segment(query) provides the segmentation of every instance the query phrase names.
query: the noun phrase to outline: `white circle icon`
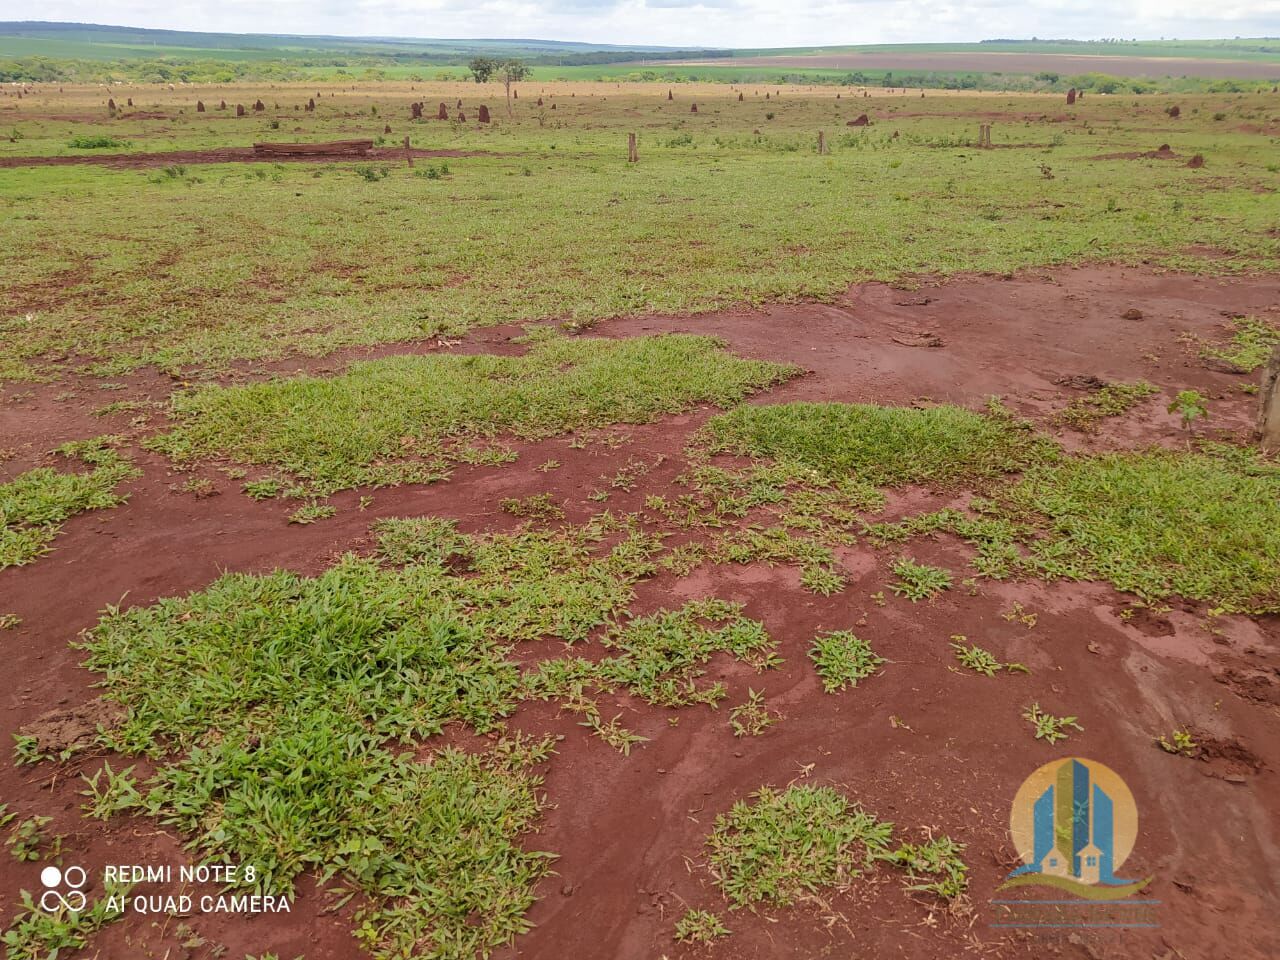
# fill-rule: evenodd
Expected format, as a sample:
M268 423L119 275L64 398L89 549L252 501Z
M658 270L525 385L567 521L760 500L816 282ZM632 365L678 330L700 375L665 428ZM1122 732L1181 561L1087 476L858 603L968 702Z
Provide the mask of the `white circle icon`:
M87 883L87 873L82 867L75 865L69 866L64 870L52 864L42 869L40 875L41 882L46 888L39 901L42 910L49 913L55 913L64 909L74 914L84 910L87 904L87 898L80 888ZM64 881L71 890L65 895L58 889Z

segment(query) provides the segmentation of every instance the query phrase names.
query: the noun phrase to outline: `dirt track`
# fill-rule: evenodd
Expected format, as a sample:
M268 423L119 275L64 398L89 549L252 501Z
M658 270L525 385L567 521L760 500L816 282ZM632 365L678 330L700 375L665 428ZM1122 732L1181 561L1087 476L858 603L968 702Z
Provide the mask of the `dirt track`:
M670 958L959 957L976 937L987 956L1271 958L1280 954L1280 811L1280 618L1224 618L1215 638L1193 605L1124 619L1131 598L1095 584L982 583L975 597L957 589L929 605L868 599L885 585L885 553L861 544L841 556L852 577L847 590L827 599L802 591L791 568L712 566L682 577L664 573L641 586L635 614L711 593L740 602L782 640L783 668L758 676L742 665L712 664L733 690L762 689L786 718L760 738L733 739L721 711L687 708L672 728L665 713L620 696L613 712L651 742L623 758L546 704L526 706L511 726L564 735L545 786L554 805L529 845L561 854L529 917L537 927L498 957L639 960ZM1240 376L1208 368L1178 336L1223 337L1224 312L1278 316L1280 284L1275 278L1226 281L1109 268L1045 271L1010 279L973 278L908 291L877 284L854 288L841 302L684 317L642 317L601 323L591 334L621 337L672 329L716 334L740 354L800 363L811 373L759 397L762 402L827 399L903 404L926 398L975 406L994 393L1040 421L1078 394L1053 382L1065 374L1148 380L1166 390L1198 388L1212 399L1214 429L1245 430L1252 410ZM512 466L463 468L446 484L375 491L371 509L357 510L357 490L335 496L338 516L310 527L285 526L289 506L251 501L214 470L221 495L199 500L173 490L165 462L146 454L128 505L71 519L51 555L28 567L0 571L0 611L20 614L24 624L4 638L9 672L24 681L0 701L0 732L7 736L45 711L88 701L91 679L67 644L109 603L139 604L203 587L223 569L320 571L343 551L367 546L367 526L377 517L431 513L457 518L464 531L510 529L517 522L498 508L500 498L552 492L577 522L599 509L584 494L629 458L668 457L633 493L617 492L606 506L618 513L641 508L645 495L674 492L685 437L714 411L702 410L625 431L632 443L572 450L563 438L522 445ZM698 859L715 815L762 784L796 780L835 784L909 834L928 824L968 844L976 912L971 922L935 918L892 883L862 882L821 908L728 913ZM1021 939L990 930L992 889L1011 865L1006 816L1014 788L1036 765L1069 752L1099 759L1123 774L1138 800L1142 831L1127 873L1150 875L1162 929ZM78 814L80 783L52 769L0 766L0 796L41 805L79 862L187 862L174 841L149 820L88 821ZM191 919L201 936L229 946L228 956L267 952L326 960L362 957L349 934L352 904L333 916L308 881L291 917ZM0 433L18 454L1 469L9 477L64 439L128 430L129 414L94 419L95 389L68 401L62 383L34 387L30 401L0 407ZM891 663L879 674L841 696L824 696L804 652L815 631L855 626ZM1094 439L1065 433L1063 442L1081 448L1183 443L1176 421L1157 400ZM1151 745L1152 731L1189 721L1262 763L1172 758ZM939 650L959 632L1031 667L1030 676L992 679L956 674ZM131 956L141 941L153 956L183 956L174 927L135 919L106 928L94 942L104 957ZM720 911L734 936L711 953L673 944L670 927L687 905ZM1079 716L1086 729L1057 751L1033 740L1017 714L1032 699ZM913 556L960 571L969 548L946 538L912 545ZM144 371L111 399L164 398L173 382ZM0 888L31 887L37 866L2 857ZM505 330L472 333L461 350L512 349ZM912 491L891 499L890 515L938 503L936 498ZM1001 617L1016 600L1040 615L1034 629ZM394 347L303 364L313 370ZM551 456L565 464L549 474L534 468ZM1119 318L1131 306L1143 310L1142 321Z
M1268 79L1280 78L1280 62L1115 56L1097 56L988 52L958 53L915 53L863 52L855 53L805 56L762 56L703 61L683 61L703 65L758 66L851 70L937 71L942 72L1000 72L1012 74L1032 74L1049 71L1068 75L1091 72L1133 77L1190 76L1217 78Z
M373 148L362 156L306 155L288 156L265 156L256 154L251 147L221 149L119 154L86 154L47 156L0 156L0 168L86 164L102 166L115 169L143 169L185 164L198 164L251 162L270 163L313 162L331 163L364 161L403 162L406 156L404 148ZM473 151L412 149L413 158L458 157L479 155Z

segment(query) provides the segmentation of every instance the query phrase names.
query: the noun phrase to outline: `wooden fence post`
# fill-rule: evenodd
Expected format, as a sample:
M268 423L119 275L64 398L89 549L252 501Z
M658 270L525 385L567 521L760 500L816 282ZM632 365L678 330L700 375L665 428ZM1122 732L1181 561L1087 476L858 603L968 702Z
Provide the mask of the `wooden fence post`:
M634 132L628 134L628 162L634 163L638 162L637 136Z
M823 155L827 153L827 150L825 140L825 135L824 131L818 131L818 151L819 155Z
M1264 449L1270 451L1280 451L1280 344L1274 348L1271 357L1264 370L1260 391L1261 397L1258 428L1261 434L1261 441Z
M414 162L410 142L410 136L405 136L403 141L408 167L413 168Z

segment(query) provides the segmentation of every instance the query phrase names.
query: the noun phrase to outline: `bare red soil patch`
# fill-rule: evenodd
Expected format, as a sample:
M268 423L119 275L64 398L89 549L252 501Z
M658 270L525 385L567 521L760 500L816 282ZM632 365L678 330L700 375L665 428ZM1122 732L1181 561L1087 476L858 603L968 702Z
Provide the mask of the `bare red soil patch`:
M709 566L644 582L632 609L637 615L709 594L740 602L780 640L784 666L759 675L740 664L714 661L710 676L729 685L731 705L760 689L784 718L759 738L734 739L721 712L692 707L671 715L623 697L600 708L651 740L624 758L548 705L527 705L511 720L514 728L563 735L545 785L553 805L530 845L561 855L529 917L537 926L499 957L670 958L957 957L1197 957L1270 958L1280 953L1280 816L1273 799L1280 784L1280 618L1211 618L1189 603L1121 618L1134 601L1101 584L980 582L973 595L958 586L931 603L875 602L896 552L858 543L840 557L852 577L846 590L827 599L802 590L793 567ZM982 404L993 393L1042 423L1094 381L1147 379L1167 392L1194 387L1211 398L1214 428L1238 434L1251 424L1252 400L1237 388L1245 378L1206 366L1181 336L1223 337L1224 312L1275 316L1280 307L1277 278L1218 280L1091 266L1002 279L969 278L908 290L877 284L857 286L838 302L689 316L627 318L598 324L593 335L625 336L669 330L716 334L742 355L799 363L810 373L758 399ZM319 572L345 551L369 548L368 525L379 517L433 514L454 518L464 531L515 529L499 500L550 492L576 523L605 507L617 513L641 509L647 494L679 495L684 441L714 410L703 409L647 426L610 429L625 442L574 448L566 437L515 445L521 459L503 467L462 467L447 484L339 493L336 517L305 528L285 524L296 503L250 501L219 471L206 471L220 495L199 499L173 488L185 478L148 453L127 505L70 519L52 554L27 567L0 571L0 612L22 616L21 627L2 635L12 683L0 706L0 734L43 722L51 736L76 736L94 692L69 643L108 603L140 604L202 588L223 570ZM760 785L835 784L916 841L925 826L966 843L974 914L958 919L873 877L830 899L828 908L728 912L702 861L704 838L717 815ZM1098 759L1122 774L1138 799L1141 835L1125 873L1151 877L1160 930L1011 933L991 928L993 891L1016 860L1006 829L1009 806L1021 779L1049 759L1074 754ZM329 899L306 881L291 915L252 919L197 915L185 921L209 942L184 954L176 928L134 917L105 929L94 942L104 955L211 956L214 949L335 960L362 957L348 931L351 906L326 914ZM81 783L51 767L0 767L0 794L16 809L52 816L66 856L93 868L108 862L188 862L174 838L147 819L86 820L79 812ZM0 470L5 477L27 468L62 440L129 428L129 415L89 416L102 399L92 380L31 387L29 400L0 405L0 432L16 453ZM840 695L824 694L805 652L817 631L852 628L889 661L879 674ZM1183 444L1176 421L1158 399L1090 437L1063 434L1071 446ZM957 672L946 641L955 633L1030 668L1031 674L988 678ZM734 934L709 952L673 943L672 926L688 907L715 910ZM1019 711L1034 699L1055 713L1076 713L1085 729L1054 749L1033 738ZM965 576L969 547L947 537L910 544L910 555ZM640 485L595 504L586 495L633 457L658 463ZM2 857L0 883L8 901L38 883L39 866ZM1152 742L1182 723L1203 734L1198 758L1170 756ZM164 399L173 382L143 370L109 399ZM476 331L457 347L422 344L417 349L518 350L513 330ZM385 346L290 365L337 370L349 359L409 350ZM905 491L890 512L941 504L919 492ZM1037 615L1034 627L1004 616L1016 602ZM1136 305L1142 321L1119 318Z
M0 157L0 168L85 164L96 165L117 169L143 169L183 164L262 162L267 159L277 162L331 162L342 157L323 152L270 154L269 158L251 147L228 147L220 149L101 155L18 156ZM404 160L407 152L401 147L374 147L361 154L362 158L378 160ZM415 149L410 152L416 158L479 156L475 151Z

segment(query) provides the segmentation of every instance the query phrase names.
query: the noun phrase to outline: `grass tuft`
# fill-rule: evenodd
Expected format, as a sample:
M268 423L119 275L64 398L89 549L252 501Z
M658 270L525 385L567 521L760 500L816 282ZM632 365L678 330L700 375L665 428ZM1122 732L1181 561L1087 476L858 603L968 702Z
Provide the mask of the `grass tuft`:
M58 452L65 457L80 460L94 468L86 473L61 472L47 467L31 470L0 486L0 569L28 564L49 551L65 520L78 513L115 506L127 500L127 495L116 492L118 485L141 474L129 460L114 449L114 439L108 436L65 444Z
M720 938L728 936L730 932L724 925L719 916L709 911L690 909L675 923L674 936L677 941L686 943L709 944Z
M823 682L825 692L834 693L857 685L858 681L871 675L886 661L874 653L868 642L859 638L850 631L836 631L816 636L809 654Z
M1131 383L1114 383L1105 385L1093 393L1072 400L1058 416L1058 420L1081 431L1092 431L1101 419L1122 415L1149 397L1159 392L1158 388L1144 380Z
M934 598L952 585L951 573L943 569L924 564L917 563L907 557L902 557L894 562L892 569L899 581L891 586L893 592L914 602Z
M921 484L941 486L976 482L1020 469L1049 452L1053 446L1031 434L1028 427L1004 415L984 415L948 405L922 409L836 403L795 403L778 405L745 405L711 419L705 431L711 451L770 458L804 466L828 481L851 477L873 485Z
M816 896L822 888L842 889L881 861L907 869L908 890L928 890L948 899L960 897L965 891L967 869L959 856L964 847L944 836L923 845L892 846L894 824L880 820L830 786L793 785L781 791L765 786L717 817L707 841L710 871L733 909L764 903L786 907Z

